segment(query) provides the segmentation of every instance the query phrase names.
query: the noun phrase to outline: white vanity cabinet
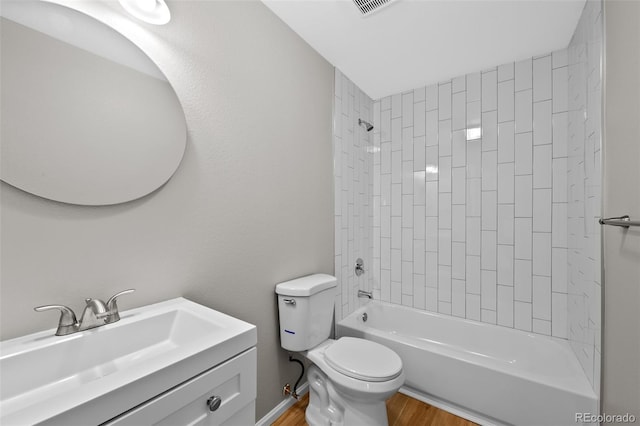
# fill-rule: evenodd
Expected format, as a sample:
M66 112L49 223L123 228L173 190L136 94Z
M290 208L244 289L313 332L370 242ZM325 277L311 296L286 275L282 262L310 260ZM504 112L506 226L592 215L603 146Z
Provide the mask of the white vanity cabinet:
M164 425L168 426L191 425L220 425L239 426L255 424L255 409L257 366L256 348L252 348L231 359L169 390L104 424L111 426Z

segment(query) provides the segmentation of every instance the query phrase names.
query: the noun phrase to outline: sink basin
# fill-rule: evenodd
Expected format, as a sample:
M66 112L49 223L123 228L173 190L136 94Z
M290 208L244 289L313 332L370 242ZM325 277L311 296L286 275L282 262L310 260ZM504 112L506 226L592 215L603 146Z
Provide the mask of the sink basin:
M182 298L121 312L121 320L115 323L66 336L54 336L54 329L0 342L0 424L98 424L104 422L197 375L254 346L257 339L255 326Z

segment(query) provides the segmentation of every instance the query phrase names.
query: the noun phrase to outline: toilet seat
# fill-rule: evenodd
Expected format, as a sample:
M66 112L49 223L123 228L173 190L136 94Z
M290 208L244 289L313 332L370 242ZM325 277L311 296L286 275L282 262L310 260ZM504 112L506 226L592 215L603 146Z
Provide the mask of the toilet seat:
M388 348L375 342L357 338L349 337L342 337L329 346L323 354L328 366L345 375L352 378L369 382L382 382L391 380L399 376L402 371L402 362L399 356L395 352Z

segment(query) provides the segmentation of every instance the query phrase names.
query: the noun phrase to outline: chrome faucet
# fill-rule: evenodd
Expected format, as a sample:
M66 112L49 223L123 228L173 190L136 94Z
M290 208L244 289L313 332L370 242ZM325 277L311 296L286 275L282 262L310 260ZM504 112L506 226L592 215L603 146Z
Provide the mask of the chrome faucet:
M357 297L362 298L360 297L365 297L370 299L374 299L373 298L372 292L368 292L363 290L358 290Z
M55 335L62 336L116 322L120 319L117 303L118 296L134 292L134 289L128 289L113 295L106 303L101 300L89 298L85 299L86 305L80 320L78 321L74 312L69 308L63 305L46 305L33 308L35 311L40 312L51 310L59 310L61 314Z

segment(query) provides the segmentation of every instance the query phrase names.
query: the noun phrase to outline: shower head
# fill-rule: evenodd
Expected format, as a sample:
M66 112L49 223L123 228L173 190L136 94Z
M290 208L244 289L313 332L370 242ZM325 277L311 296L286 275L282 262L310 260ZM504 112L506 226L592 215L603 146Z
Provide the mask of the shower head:
M364 127L367 131L371 131L374 128L372 124L368 122L361 119L359 119L358 122L359 125L362 126L364 125Z

